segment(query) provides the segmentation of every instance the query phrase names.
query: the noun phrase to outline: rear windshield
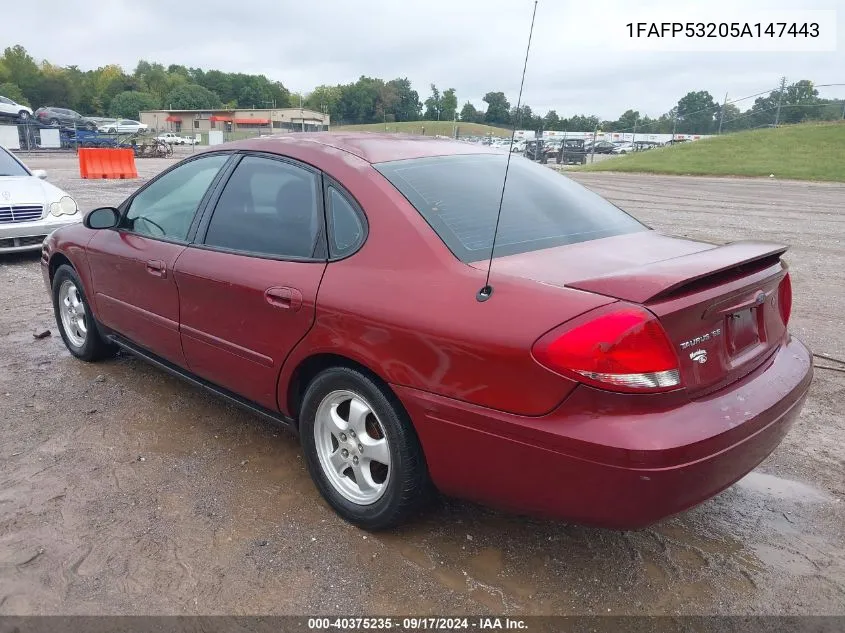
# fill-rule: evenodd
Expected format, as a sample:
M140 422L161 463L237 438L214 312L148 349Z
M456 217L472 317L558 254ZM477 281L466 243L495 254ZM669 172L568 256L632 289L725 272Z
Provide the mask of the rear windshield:
M394 161L374 165L411 203L458 258L467 263L486 259L490 254L507 159L505 155L459 155ZM505 256L644 230L646 227L607 201L566 177L522 157L513 157L510 164L496 240L495 256Z

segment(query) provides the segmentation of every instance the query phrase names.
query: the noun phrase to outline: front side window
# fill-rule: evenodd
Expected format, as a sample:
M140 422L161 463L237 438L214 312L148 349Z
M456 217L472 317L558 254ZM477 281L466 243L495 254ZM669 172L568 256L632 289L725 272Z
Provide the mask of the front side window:
M409 201L425 219L451 251L461 260L467 263L482 260L490 256L507 160L505 155L453 155L386 162L374 165ZM648 229L619 208L566 177L524 158L513 158L509 167L494 255L505 256L644 230Z
M310 258L314 256L323 223L319 203L319 179L315 174L301 167L277 160L256 156L248 156L242 159L225 186L212 215L205 238L205 245L246 253L284 258Z
M122 227L133 232L153 237L180 240L185 240L197 208L208 188L220 169L229 158L229 154L216 154L188 162L168 172L152 183L133 199L122 223Z

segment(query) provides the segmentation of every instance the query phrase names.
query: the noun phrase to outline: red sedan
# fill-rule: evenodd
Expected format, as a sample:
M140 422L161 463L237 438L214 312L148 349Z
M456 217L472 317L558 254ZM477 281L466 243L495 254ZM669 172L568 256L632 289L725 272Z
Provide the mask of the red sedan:
M496 231L507 155L480 147L441 139L324 133L261 138L218 146L180 162L140 188L118 208L96 208L81 224L57 230L44 244L42 265L61 335L73 356L92 362L121 348L299 432L310 474L327 502L347 520L372 530L398 524L422 503L431 489L511 510L618 528L640 527L698 504L743 477L776 448L799 413L812 379L811 354L787 329L792 298L783 245L742 241L723 246L661 235L569 179L523 158L512 158ZM496 230L489 289L485 277Z

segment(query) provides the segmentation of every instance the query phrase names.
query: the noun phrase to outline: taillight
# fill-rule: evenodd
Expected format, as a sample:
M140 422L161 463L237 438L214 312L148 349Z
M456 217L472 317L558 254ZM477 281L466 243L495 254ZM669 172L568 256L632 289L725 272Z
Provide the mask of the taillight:
M672 390L681 387L678 359L663 328L652 314L639 307L627 306L603 310L596 316L573 327L565 324L541 337L533 346L532 352L538 362L552 371L604 389L633 393L656 392Z
M792 304L792 294L791 279L789 273L787 273L781 282L778 289L778 304L781 317L784 325L787 325L791 314Z

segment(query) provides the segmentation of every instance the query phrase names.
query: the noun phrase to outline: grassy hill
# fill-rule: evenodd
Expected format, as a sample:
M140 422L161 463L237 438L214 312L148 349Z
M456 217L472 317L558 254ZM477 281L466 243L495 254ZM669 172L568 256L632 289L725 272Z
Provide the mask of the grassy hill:
M413 121L411 122L401 122L352 125L332 127L332 131L358 131L418 134L452 136L455 124L458 126L460 136L482 136L491 134L500 137L510 137L512 133L509 129L474 123L445 121Z
M828 181L845 181L845 122L835 123L804 124L736 133L679 145L611 158L578 169L589 171L610 171L689 175L766 176L773 174L776 178Z

